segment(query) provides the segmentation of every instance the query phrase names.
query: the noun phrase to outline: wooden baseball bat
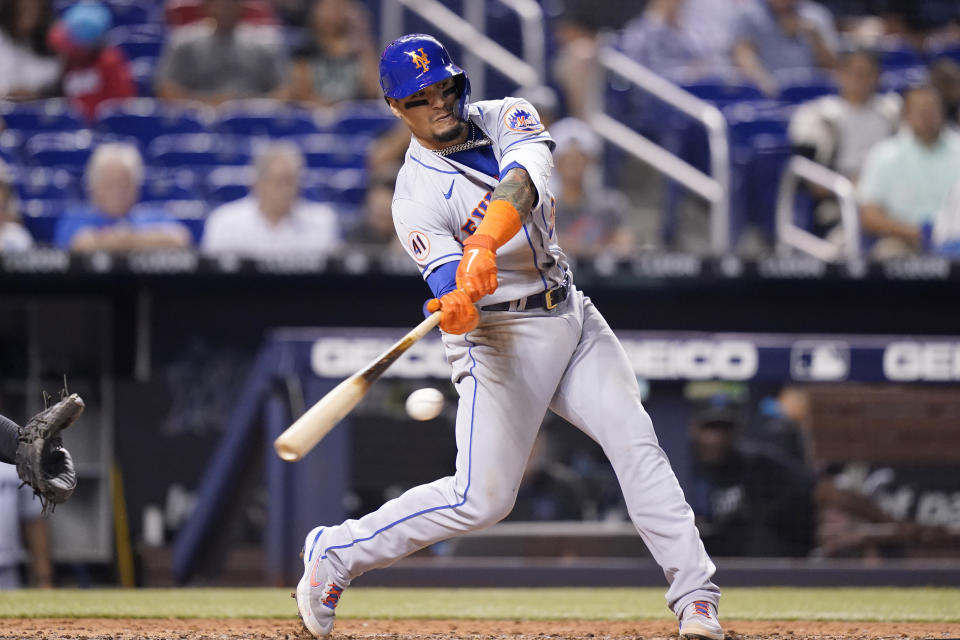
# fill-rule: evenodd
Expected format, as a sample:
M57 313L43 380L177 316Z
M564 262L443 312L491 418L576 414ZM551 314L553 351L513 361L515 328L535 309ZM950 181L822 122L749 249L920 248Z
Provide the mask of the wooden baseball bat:
M442 312L438 311L433 313L363 369L344 380L317 402L279 436L274 443L275 450L282 460L293 462L302 458L341 420L352 410L365 395L376 380L405 352L439 323Z

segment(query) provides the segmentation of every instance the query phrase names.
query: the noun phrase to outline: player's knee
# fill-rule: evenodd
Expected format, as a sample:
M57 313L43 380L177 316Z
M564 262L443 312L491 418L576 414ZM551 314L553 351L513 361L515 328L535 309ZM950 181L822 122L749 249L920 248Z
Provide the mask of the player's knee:
M506 517L512 509L516 499L516 492L512 487L496 486L491 486L482 491L478 491L473 502L471 513L472 524L476 529L480 529L491 526ZM470 501L468 496L468 505Z

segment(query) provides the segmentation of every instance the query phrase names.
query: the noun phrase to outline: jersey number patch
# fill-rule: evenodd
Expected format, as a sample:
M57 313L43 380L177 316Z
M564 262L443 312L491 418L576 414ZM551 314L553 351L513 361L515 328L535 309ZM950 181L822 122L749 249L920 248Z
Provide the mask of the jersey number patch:
M423 261L430 254L430 245L429 238L423 233L419 231L411 231L408 236L408 244L411 252L417 261Z

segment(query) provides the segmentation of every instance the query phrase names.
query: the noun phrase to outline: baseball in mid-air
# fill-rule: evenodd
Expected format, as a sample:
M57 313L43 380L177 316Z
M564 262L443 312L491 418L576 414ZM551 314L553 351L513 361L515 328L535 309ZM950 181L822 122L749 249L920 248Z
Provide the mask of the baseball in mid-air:
M444 401L444 396L440 391L434 388L421 388L413 392L408 396L405 406L407 414L415 420L422 421L431 420L438 416L443 407Z

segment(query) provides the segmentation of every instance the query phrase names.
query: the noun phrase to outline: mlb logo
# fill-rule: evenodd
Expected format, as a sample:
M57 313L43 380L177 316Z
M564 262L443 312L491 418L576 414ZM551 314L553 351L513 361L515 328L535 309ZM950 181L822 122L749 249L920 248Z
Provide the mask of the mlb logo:
M850 348L846 343L837 341L802 341L795 343L791 351L791 375L793 379L807 381L837 381L846 379L849 375L850 363Z

